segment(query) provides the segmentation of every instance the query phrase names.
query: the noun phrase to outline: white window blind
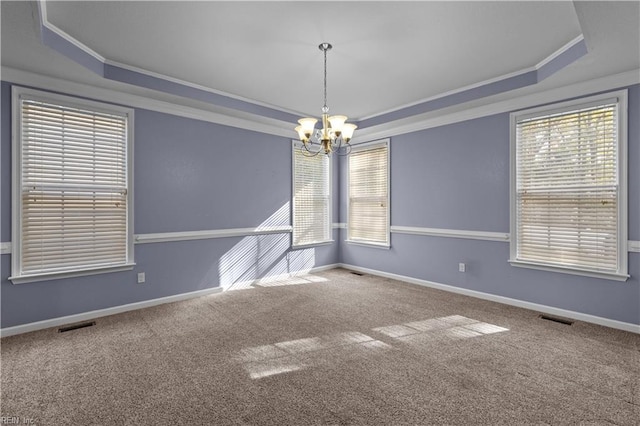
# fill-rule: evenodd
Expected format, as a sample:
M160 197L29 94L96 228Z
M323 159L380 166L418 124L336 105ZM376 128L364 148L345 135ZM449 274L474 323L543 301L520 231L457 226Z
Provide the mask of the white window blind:
M369 243L389 246L389 209L388 205L389 195L389 166L388 143L382 142L359 148L354 148L348 158L348 241Z
M296 246L321 243L331 241L330 188L330 157L324 154L308 157L294 143L293 152L294 163L293 192L293 245Z
M621 203L618 99L607 99L563 110L521 117L516 120L516 175L515 212L516 216L515 261L587 271L626 275L626 250L621 250L626 244L625 224L620 222Z
M13 272L14 277L48 274L91 269L109 268L130 262L130 242L128 229L129 185L127 154L128 132L128 114L98 111L22 95L19 100L19 195L17 199L20 226L17 232L19 250Z

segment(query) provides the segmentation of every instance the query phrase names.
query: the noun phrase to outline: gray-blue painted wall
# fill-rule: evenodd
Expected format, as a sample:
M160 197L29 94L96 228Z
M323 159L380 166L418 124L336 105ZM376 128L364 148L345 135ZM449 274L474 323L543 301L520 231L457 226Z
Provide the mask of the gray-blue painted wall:
M134 162L134 233L138 234L254 227L261 225L290 225L291 177L291 140L284 138L141 109L135 109ZM338 262L338 243L312 249L291 250L289 233L273 235L144 244L135 245L136 267L131 271L16 285L7 280L11 272L9 255L2 255L0 261L0 303L2 328L214 287L229 287L235 282L265 277ZM2 81L0 97L2 128L1 132L0 241L11 241L11 85ZM338 180L335 166L333 217L338 218ZM136 273L146 272L146 284L136 284Z
M391 138L391 225L478 231L509 232L509 114L505 113L397 136ZM513 267L508 264L509 243L399 234L391 233L391 249L368 248L341 242L341 262L352 265L468 289L640 325L640 253L629 253L629 271L631 278L626 282L621 282ZM640 241L640 85L629 88L628 174L629 184L629 239ZM341 221L346 222L346 187L343 186L341 201ZM458 272L458 262L467 263L467 273ZM344 163L341 172L342 182L346 184Z
M390 250L336 243L307 250L291 250L289 234L135 245L136 267L133 271L18 285L10 284L10 255L0 256L1 326L6 327L219 286L245 280L339 262L622 321L640 324L640 253L629 253L629 272L633 277L626 283L511 267L508 263L509 243L392 234ZM135 206L134 232L138 234L251 227L263 224L290 224L288 204L291 199L291 156L289 139L145 110L136 109L134 186ZM501 232L509 232L509 114L500 114L391 138L391 225ZM629 93L629 239L640 240L640 86L633 86ZM11 115L10 84L2 82L0 98L2 121L0 148L0 241L11 241ZM346 169L335 163L333 221L346 222ZM146 272L147 284L136 285L136 272ZM457 273L458 261L467 263L467 273ZM333 231L335 240L344 240L345 232Z

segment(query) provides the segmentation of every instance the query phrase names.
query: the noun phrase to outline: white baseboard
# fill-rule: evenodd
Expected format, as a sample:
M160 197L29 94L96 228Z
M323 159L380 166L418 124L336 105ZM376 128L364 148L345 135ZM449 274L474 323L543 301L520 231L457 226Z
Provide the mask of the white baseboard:
M356 266L347 264L340 264L340 267L351 270L368 274L397 280L409 283L428 287L477 298L496 302L540 312L604 326L640 334L640 325L605 318L592 315L519 300L463 288L391 273Z
M135 310L141 309L158 305L190 299L224 291L223 287L215 287L191 292L122 305L113 307L60 317L0 329L0 337L5 337L64 325ZM336 268L340 266L339 264L330 264L310 269L277 276L258 279L249 282L241 283L246 286L274 281L280 279L285 279L309 273L313 273Z
M618 321L587 314L552 307L453 286L386 272L340 263L336 263L287 274L259 279L244 283L241 286L259 284L306 274L319 272L340 267L351 270L410 283L505 304L600 325L640 334L640 325ZM224 291L222 287L207 289L149 300L66 316L0 329L0 338L88 320L115 314L198 297Z
M217 287L185 293L128 304L76 314L44 320L0 329L0 337L5 337L39 330L93 319L125 312L188 299L202 296L214 293L221 292L222 288Z

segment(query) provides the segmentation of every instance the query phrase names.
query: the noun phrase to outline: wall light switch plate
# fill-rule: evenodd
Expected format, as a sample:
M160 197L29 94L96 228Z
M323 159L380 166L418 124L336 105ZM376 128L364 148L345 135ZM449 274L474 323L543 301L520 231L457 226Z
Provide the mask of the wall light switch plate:
M141 272L137 274L137 282L140 283L144 283L145 281L145 273L143 272Z
M459 263L459 272L466 272L466 267L465 263Z

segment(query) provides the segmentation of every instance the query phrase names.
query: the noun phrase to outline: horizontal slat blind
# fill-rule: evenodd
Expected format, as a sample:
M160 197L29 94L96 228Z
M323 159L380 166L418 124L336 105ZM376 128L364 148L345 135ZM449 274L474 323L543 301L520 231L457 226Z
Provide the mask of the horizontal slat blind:
M322 154L307 157L300 149L294 147L293 151L294 159L294 196L293 245L304 245L325 242L331 240L330 229L330 192L329 165L330 158L326 155Z
M618 127L617 106L616 102L592 106L577 110L521 120L516 123L517 141L517 260L596 271L616 272L618 268L618 181Z
M21 120L21 156L22 162L21 185L21 274L25 275L126 264L127 259L127 116L85 110L31 99L22 99L20 104Z
M388 148L387 144L373 146L373 148L354 151L349 156L349 183L348 240L375 243L385 245L389 243L388 196Z

